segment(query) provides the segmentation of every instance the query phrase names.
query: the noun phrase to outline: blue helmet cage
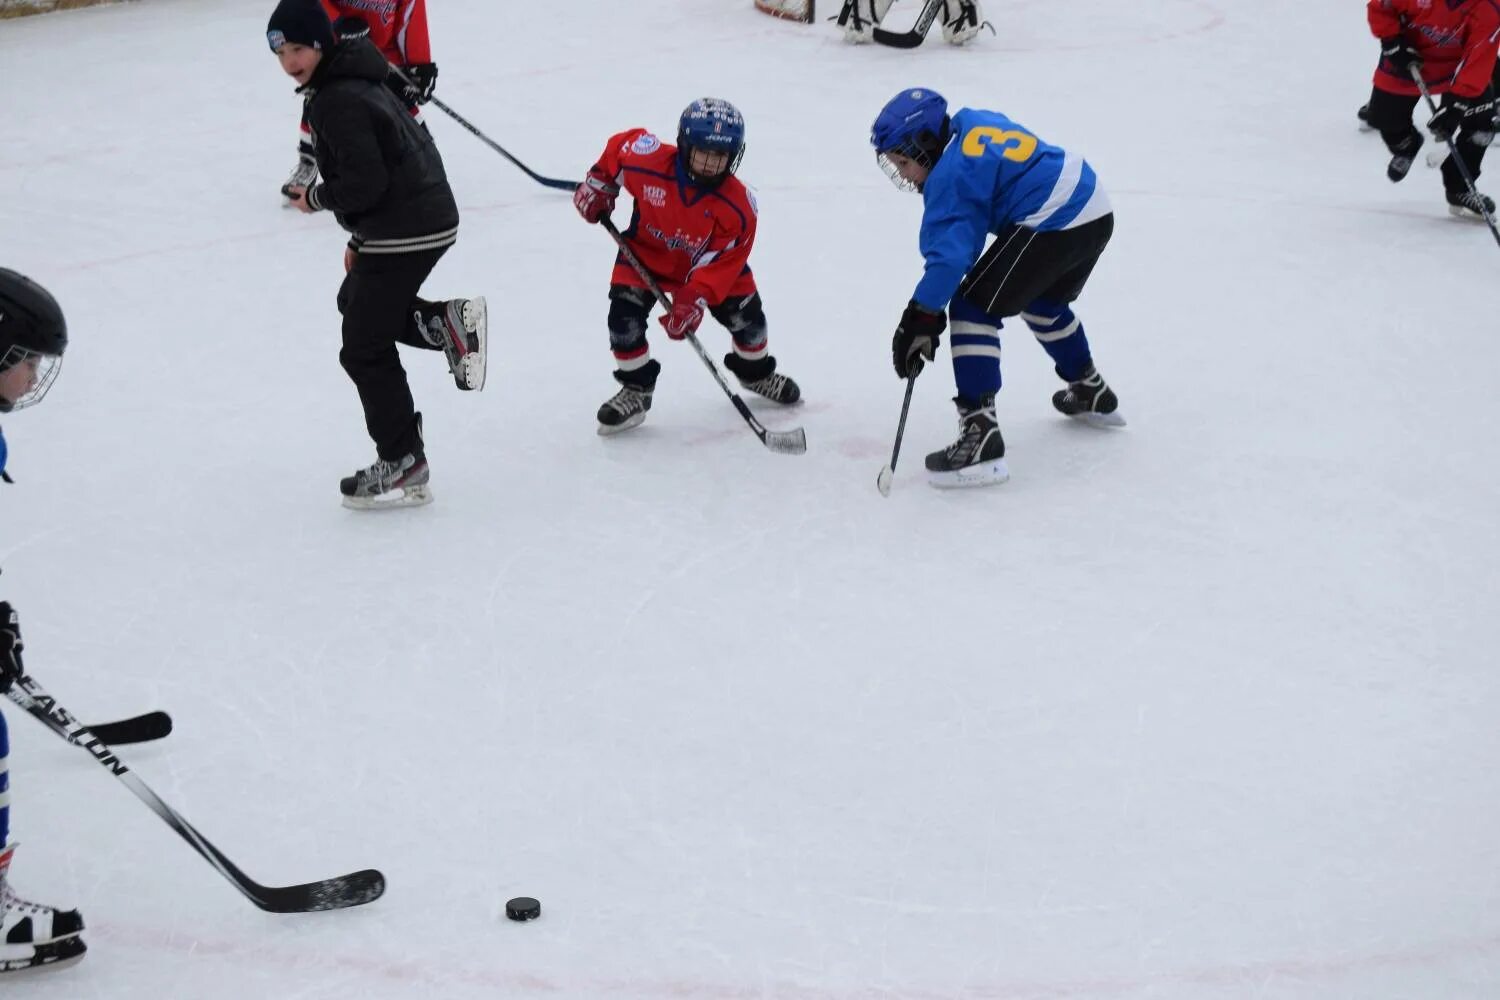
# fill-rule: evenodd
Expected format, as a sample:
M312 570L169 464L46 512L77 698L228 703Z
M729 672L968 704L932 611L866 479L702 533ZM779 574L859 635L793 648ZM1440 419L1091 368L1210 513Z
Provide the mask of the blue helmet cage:
M950 137L951 127L946 100L937 92L924 88L913 88L901 92L883 107L872 127L870 140L882 169L898 188L905 191L919 191L921 186L902 177L896 165L890 158L891 154L903 156L930 170L937 162Z
M745 145L745 126L743 117L737 108L727 101L715 98L703 98L693 102L681 115L677 139L679 161L684 172L695 183L707 186L717 185L735 172L743 156ZM726 168L720 173L712 176L704 176L694 173L690 164L690 152L694 149L727 153L729 158Z

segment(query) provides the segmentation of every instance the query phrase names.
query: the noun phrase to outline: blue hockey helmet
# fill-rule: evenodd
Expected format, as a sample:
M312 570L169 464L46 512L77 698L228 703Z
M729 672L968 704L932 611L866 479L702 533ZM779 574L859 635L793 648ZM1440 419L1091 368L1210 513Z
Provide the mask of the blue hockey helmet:
M707 186L715 186L735 172L743 155L745 143L745 126L743 117L737 108L727 101L715 98L702 98L693 102L685 109L680 118L677 140L679 162L686 175L695 183ZM691 168L691 154L693 150L724 153L729 157L724 170L712 175L700 175Z
M946 100L934 90L923 88L911 88L901 92L884 106L872 126L870 140L882 168L897 186L907 190L917 190L917 185L902 178L895 166L889 159L890 154L901 155L930 170L935 165L950 137L951 127Z

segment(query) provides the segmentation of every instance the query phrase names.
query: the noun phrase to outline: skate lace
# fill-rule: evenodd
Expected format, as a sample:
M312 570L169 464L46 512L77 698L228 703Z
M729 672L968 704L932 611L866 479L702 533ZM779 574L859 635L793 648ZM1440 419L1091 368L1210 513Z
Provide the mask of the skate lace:
M621 389L609 401L609 405L620 414L628 416L642 409L642 400L645 394L629 385Z
M14 892L7 883L0 883L0 922L7 916L16 913L23 916L34 915L39 916L56 911L54 908L19 897Z

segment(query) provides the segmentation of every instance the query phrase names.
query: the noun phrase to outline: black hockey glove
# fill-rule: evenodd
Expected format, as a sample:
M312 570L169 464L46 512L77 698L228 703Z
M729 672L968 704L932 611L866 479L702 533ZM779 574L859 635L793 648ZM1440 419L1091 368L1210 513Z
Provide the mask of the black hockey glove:
M346 15L340 17L333 22L333 33L339 43L369 37L370 31L370 24L357 16Z
M1400 35L1381 40L1381 53L1383 58L1388 61L1393 71L1404 78L1411 76L1413 67L1421 67L1421 59L1416 49Z
M892 340L893 365L897 374L902 379L914 377L923 369L925 361L932 361L942 333L946 326L946 315L942 312L933 312L911 301L905 310Z
M1493 130L1494 100L1484 95L1474 98L1460 98L1450 93L1444 96L1440 110L1428 121L1428 128L1438 141L1448 141L1461 129L1468 133L1479 133L1483 135L1482 145L1488 145ZM1481 141L1477 135L1474 141Z
M24 645L21 639L17 613L7 601L0 601L0 694L8 692L13 684L23 673L21 655Z
M425 104L432 98L438 74L438 67L432 63L419 63L404 68L406 76L411 82L404 87L405 97L414 104Z

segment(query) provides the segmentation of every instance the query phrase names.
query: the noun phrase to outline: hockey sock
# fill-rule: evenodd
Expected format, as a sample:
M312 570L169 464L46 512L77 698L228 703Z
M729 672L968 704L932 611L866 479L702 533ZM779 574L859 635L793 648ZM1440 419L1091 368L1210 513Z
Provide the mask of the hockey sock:
M1066 304L1039 299L1030 303L1021 315L1041 345L1053 360L1059 375L1067 381L1076 381L1084 376L1093 364L1090 350L1082 324Z
M0 713L0 850L9 842L9 799L8 766L8 730L4 715Z
M1001 369L1000 320L984 312L964 298L958 297L953 300L949 310L951 322L951 355L958 395L967 399L980 399L998 392L1002 383Z

